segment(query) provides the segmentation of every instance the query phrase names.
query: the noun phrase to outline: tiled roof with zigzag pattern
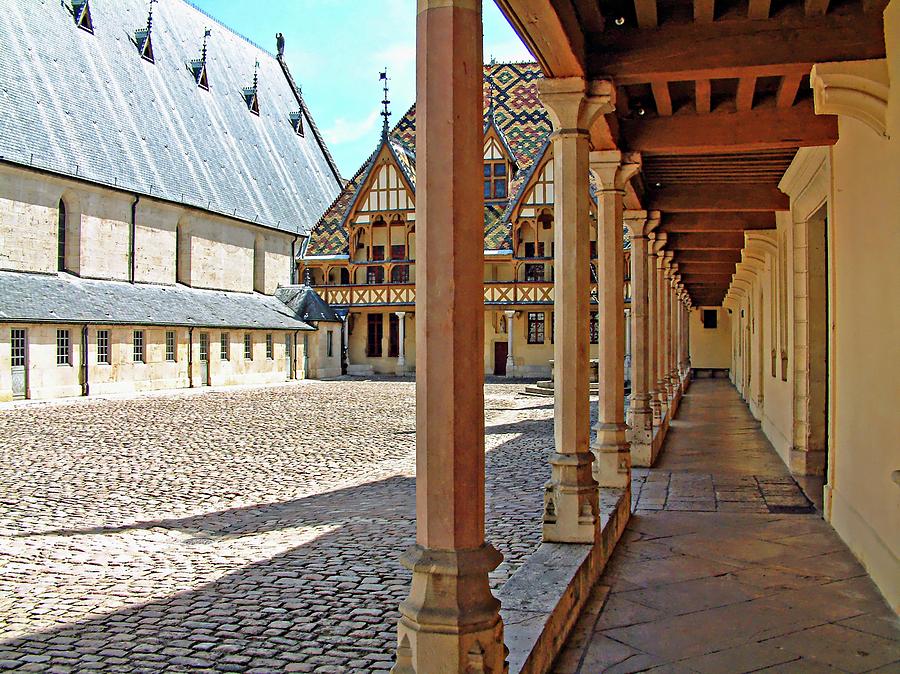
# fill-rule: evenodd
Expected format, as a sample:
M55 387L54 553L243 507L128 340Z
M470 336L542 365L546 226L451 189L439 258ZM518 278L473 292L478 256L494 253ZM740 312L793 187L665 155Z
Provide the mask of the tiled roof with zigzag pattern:
M519 170L510 183L508 193L511 197L517 193L531 166L551 132L551 124L547 114L538 97L536 82L543 76L537 63L499 63L484 66L484 112L485 126L490 122L491 106L491 91L493 91L493 122L502 133L512 152ZM371 155L349 181L333 204L328 208L312 232L307 252L308 256L348 254L348 233L343 223L366 173ZM510 225L502 217L508 202L490 202L485 207L485 250L507 250L512 247ZM409 174L414 167L415 137L415 105L396 123L390 137L407 151L402 160L410 164L403 169Z

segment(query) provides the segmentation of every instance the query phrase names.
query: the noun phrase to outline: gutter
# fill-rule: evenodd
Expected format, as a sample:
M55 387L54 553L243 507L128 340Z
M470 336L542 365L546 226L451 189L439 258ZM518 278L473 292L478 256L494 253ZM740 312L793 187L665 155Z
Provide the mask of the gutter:
M131 217L129 235L129 282L133 284L135 281L136 255L136 212L138 203L142 197L135 192L133 202L131 206Z

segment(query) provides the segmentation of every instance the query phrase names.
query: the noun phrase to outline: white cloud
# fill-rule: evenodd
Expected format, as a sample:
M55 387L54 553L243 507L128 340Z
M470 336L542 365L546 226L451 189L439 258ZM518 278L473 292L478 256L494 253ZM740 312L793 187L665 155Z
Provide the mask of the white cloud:
M336 145L356 141L368 135L371 135L377 124L379 116L379 111L376 107L365 118L354 120L343 117L336 118L332 126L323 132L327 142Z

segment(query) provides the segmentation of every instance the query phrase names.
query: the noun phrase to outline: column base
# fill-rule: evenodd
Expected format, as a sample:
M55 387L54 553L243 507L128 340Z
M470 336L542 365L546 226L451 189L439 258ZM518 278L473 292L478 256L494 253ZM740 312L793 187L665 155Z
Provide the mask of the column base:
M407 374L409 371L405 361L403 362L398 362L395 367L395 375L401 376Z
M626 438L627 426L623 423L600 423L595 426L598 435L590 448L595 456L593 475L600 487L609 487L624 488L630 484L631 477L630 472L631 465L629 444Z
M599 532L599 502L598 485L593 477L591 467L594 461L594 455L590 451L568 454L553 453L550 458L551 470L551 478L544 488L543 542L566 543L594 543Z
M634 421L631 433L630 444L631 466L650 467L655 459L653 450L652 411L646 398L643 407L634 409Z
M398 643L396 663L391 670L393 674L417 674L461 672L482 672L486 674L503 674L507 673L506 650L503 641L503 625L499 615L499 602L491 593L488 582L488 573L499 565L503 556L489 543L476 549L454 550L427 549L417 545L406 552L400 561L413 572L410 596L400 604L401 617L398 626Z

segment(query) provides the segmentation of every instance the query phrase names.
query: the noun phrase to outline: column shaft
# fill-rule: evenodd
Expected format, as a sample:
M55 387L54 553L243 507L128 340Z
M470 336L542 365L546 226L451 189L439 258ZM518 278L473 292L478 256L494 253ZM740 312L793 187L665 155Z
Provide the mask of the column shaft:
M410 595L401 605L395 674L466 672L477 664L483 671L504 672L503 630L498 603L489 590L488 574L503 558L484 538L484 512L483 311L482 95L482 17L480 0L419 0L417 18L417 61L416 338L417 343L416 422L416 546L403 555L403 562L413 573Z
M648 250L644 264L648 290L648 392L650 396L650 404L654 426L659 426L661 422L660 406L658 396L658 360L659 340L657 296L658 292L656 281L656 258L654 250L656 236L651 234L648 243Z
M641 216L625 218L631 232L632 278L632 299L631 312L633 319L632 342L633 346L631 380L631 408L632 426L630 451L633 465L648 466L652 464L652 416L649 391L650 380L649 373L649 293L647 255L649 242L645 230L647 224L646 213Z
M515 311L505 311L504 314L506 318L507 342L506 377L514 376L515 372L514 345L514 330L513 325L514 323Z
M540 85L540 96L553 120L554 204L554 453L550 456L551 478L545 489L543 523L544 541L593 543L599 532L599 509L597 485L592 476L591 465L594 458L590 450L589 363L590 232L589 141L588 129L593 119L610 106L610 91L589 92L585 82L577 77L544 81Z

